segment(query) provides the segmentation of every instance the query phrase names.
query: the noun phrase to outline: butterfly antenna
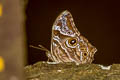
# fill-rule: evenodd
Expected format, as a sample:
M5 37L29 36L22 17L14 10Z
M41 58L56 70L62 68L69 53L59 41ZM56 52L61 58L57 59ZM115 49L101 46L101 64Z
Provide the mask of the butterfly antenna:
M49 50L43 46L42 45L38 45L38 47L36 46L30 45L30 47L37 49L44 50L42 51L47 51L48 53Z

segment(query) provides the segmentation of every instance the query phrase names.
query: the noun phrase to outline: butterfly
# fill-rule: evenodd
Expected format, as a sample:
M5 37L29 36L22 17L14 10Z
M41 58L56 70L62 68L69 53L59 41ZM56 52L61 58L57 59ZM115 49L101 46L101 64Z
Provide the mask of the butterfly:
M94 59L94 55L97 50L90 42L89 44L89 41L82 35L81 34L76 27L74 23L73 18L71 14L68 10L66 10L61 13L60 14L56 19L52 27L51 45L51 51L50 51L42 46L40 45L39 44L40 49L45 50L46 52L46 54L51 61L58 63L73 62L80 64L82 64L91 63ZM38 48L38 47L31 46L31 47Z

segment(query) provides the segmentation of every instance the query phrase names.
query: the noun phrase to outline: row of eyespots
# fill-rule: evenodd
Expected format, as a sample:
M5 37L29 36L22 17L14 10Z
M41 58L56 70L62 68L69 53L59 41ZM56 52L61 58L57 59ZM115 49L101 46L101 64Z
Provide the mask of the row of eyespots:
M0 55L0 71L1 73L4 69L4 60Z
M1 73L4 69L4 60L0 55L0 71ZM2 15L2 11L3 13L2 8L2 4L0 2L0 18Z

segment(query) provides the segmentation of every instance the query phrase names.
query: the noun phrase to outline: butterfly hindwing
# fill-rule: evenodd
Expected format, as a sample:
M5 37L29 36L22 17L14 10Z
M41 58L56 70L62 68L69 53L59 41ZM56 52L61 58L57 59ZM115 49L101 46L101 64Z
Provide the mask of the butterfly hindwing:
M70 12L66 10L67 11L62 12L56 19L53 25L52 30L51 45L51 57L52 61L57 62L74 62L82 64L85 63L91 63L93 56L91 59L91 55L92 57L96 51L96 48L95 48L89 43L87 39L82 36L81 35L77 28L76 27L73 20L72 16ZM86 53L85 56L84 58L84 53ZM88 45L89 44L91 45Z

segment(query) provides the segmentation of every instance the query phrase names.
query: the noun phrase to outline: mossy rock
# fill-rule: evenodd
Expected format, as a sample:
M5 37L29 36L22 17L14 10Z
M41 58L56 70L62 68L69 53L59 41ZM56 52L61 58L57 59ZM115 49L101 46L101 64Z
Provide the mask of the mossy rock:
M110 66L105 67L101 65L97 64L87 64L77 65L74 63L67 63L53 64L45 62L39 62L33 65L30 65L25 67L25 75L27 79L28 80L120 80L120 64L114 64Z

